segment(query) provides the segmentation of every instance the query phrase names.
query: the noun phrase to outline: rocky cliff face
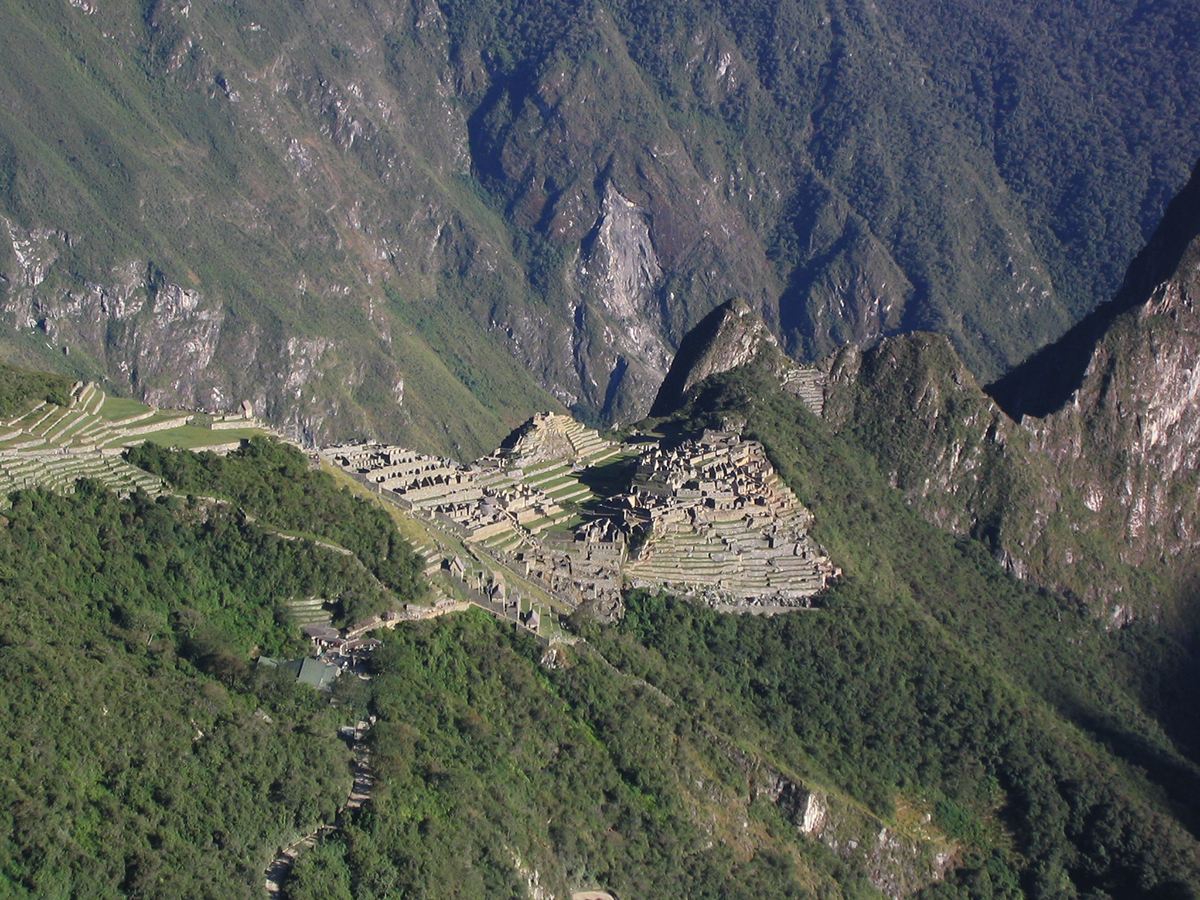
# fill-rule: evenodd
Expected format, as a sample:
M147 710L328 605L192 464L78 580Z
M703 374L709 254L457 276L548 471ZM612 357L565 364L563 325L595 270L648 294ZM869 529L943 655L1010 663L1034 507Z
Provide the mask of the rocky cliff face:
M766 366L778 381L781 388L801 397L817 415L821 414L825 398L825 377L818 368L798 365L786 356L763 320L744 300L734 299L718 307L685 336L658 391L651 411L652 415L667 415L680 405L689 391L707 378L754 362Z
M851 432L880 462L892 484L905 492L937 527L987 540L999 550L1013 534L1019 541L1030 524L1023 512L1030 499L1025 473L1017 471L1011 459L1025 456L1026 440L1018 428L982 390L945 338L927 333L889 339L867 351L850 344L826 361L830 381L825 417L835 430Z
M1045 457L1060 474L1061 483L1077 491L1091 520L1120 535L1119 560L1136 567L1170 561L1186 566L1186 555L1200 545L1197 465L1200 461L1200 246L1200 166L1188 186L1172 204L1155 237L1131 267L1121 294L1095 317L1105 324L1102 332L1074 330L1004 382L1000 398L1022 396L1031 406L1038 395L1038 380L1053 387L1070 386L1069 374L1053 368L1053 359L1087 359L1077 387L1062 399L1062 406L1043 416L1026 415L1022 420L1034 452Z
M1077 594L1120 622L1138 614L1159 612L1172 583L1191 574L1190 554L1198 547L1200 435L1200 220L1200 169L1172 205L1155 237L1130 268L1122 293L1059 340L983 392L944 339L919 335L893 339L867 352L847 347L831 362L828 417L835 428L853 431L934 524L984 538L1016 574Z
M743 296L791 352L816 358L839 343L926 325L944 331L976 371L997 372L1086 301L1063 255L1089 238L1057 211L1088 213L1012 175L1011 148L1029 148L1034 133L1054 143L1056 109L957 110L958 75L990 71L994 60L932 59L907 4L838 3L819 13L801 5L646 8L644 4L358 2L193 4L177 0L110 4L54 2L37 16L17 7L2 14L10 49L0 80L0 215L0 317L10 325L3 343L27 362L109 380L156 402L219 405L250 397L282 429L322 439L372 433L471 459L552 397L582 414L619 423L645 414L681 336L722 301ZM1116 160L1139 179L1113 180L1103 208L1109 231L1128 245L1142 210L1156 210L1198 138L1186 127L1150 160ZM1060 142L1064 181L1090 172L1088 128ZM969 3L950 0L968 32L989 31ZM1020 87L1022 68L1006 61L1002 94ZM1176 97L1190 82L1181 85L1156 81L1156 96ZM1055 70L1035 66L1041 87ZM1069 80L1050 85L1070 100ZM1011 47L1019 63L1034 51Z
M798 832L822 843L848 865L865 873L872 887L893 900L899 900L943 879L955 855L955 847L941 835L900 833L847 799L818 789L783 773L747 753L726 737L709 728L703 728L703 734L747 779L751 801L764 799L776 805Z
M255 321L242 321L201 291L182 287L147 261L133 259L111 269L103 281L59 284L52 290L38 290L53 276L73 238L65 233L43 229L23 230L10 221L1 221L14 247L14 264L5 275L9 285L3 313L11 327L41 336L48 348L94 360L108 373L107 382L118 391L133 392L152 405L229 411L245 400L298 440L316 441L338 432L369 427L360 411L340 409L325 396L318 398L315 385L329 378L338 381L350 392L363 384L362 366L354 363L334 339L290 337L272 340ZM403 377L394 366L386 376L397 384L397 404L402 401Z

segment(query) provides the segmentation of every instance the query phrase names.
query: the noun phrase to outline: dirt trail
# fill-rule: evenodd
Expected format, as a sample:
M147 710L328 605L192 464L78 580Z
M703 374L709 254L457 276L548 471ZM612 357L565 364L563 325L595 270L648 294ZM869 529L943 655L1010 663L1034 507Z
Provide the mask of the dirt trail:
M370 797L374 782L374 776L370 766L370 752L366 742L371 723L361 719L355 726L352 746L355 759L353 784L346 801L338 812L335 822L323 824L313 831L279 850L264 872L265 881L264 886L269 898L277 900L282 896L282 886L300 854L340 827L346 810L359 809Z

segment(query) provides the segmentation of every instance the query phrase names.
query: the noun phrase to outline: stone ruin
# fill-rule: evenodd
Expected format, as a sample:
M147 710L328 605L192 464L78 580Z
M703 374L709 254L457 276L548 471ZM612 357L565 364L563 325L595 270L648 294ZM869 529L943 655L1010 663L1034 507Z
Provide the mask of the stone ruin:
M724 611L772 612L811 605L811 598L839 573L808 533L813 518L776 474L760 442L743 440L736 434L708 431L700 438L673 447L652 449L641 456L630 490L609 500L601 510L626 533L634 537L637 548L624 565L625 578L631 586L662 587L698 598Z
M465 467L452 460L376 443L330 448L324 455L403 507L454 533L479 554L553 594L565 608L590 607L604 620L621 615L623 586L666 589L693 597L724 611L771 613L806 607L838 572L808 533L812 517L776 474L761 445L733 433L712 431L674 446L616 444L566 416L546 413L534 417L496 452ZM609 498L597 498L580 478L592 466L638 453L636 472L627 490Z

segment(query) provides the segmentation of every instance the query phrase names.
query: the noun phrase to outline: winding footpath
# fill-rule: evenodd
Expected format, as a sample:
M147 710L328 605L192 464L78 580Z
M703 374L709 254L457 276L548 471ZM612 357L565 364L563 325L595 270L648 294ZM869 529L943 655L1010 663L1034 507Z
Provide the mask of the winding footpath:
M271 900L282 900L282 886L300 854L313 846L320 840L342 827L346 811L360 808L370 797L374 782L374 777L370 765L370 752L366 741L371 725L370 721L360 720L355 726L352 746L355 759L353 784L347 799L339 811L334 822L322 824L312 832L281 848L264 871L266 893Z

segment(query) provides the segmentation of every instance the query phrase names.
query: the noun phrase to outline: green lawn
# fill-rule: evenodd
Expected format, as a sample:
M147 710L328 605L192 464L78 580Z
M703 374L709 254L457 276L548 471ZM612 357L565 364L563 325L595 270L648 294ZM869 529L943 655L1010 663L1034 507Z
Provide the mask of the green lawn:
M123 419L147 411L150 407L139 401L129 398L106 396L99 412L101 418L112 421Z
M225 444L263 434L263 430L250 427L241 429L215 430L199 426L186 425L168 429L158 432L154 432L144 436L145 440L158 445L186 449L198 449Z
M578 484L580 480L576 477L568 474L555 477L547 481L537 483L537 487L541 490L548 493L552 490L568 484Z

